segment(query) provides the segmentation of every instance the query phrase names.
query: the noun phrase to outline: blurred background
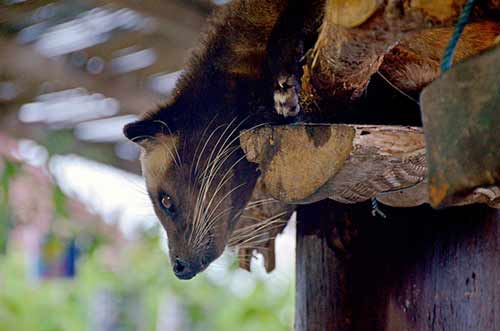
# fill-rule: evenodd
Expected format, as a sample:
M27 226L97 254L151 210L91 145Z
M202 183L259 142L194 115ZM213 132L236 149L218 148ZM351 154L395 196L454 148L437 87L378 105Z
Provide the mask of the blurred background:
M91 330L99 331L130 330L178 331L185 330L291 330L293 317L294 225L293 220L277 240L277 269L266 275L259 255L253 260L252 274L238 268L234 254L228 251L205 272L190 281L178 281L172 273L166 250L166 236L155 219L140 173L137 147L125 140L121 133L122 126L144 111L151 110L169 94L199 36L206 16L225 0L60 0L0 0L0 331Z

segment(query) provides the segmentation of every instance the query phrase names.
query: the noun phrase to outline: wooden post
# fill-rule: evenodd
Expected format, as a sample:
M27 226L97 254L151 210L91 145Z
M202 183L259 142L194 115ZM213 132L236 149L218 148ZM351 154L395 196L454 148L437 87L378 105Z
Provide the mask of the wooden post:
M393 331L412 330L424 331L441 330L466 331L472 330L483 331L500 329L500 269L500 210L476 205L437 211L427 206L401 209L382 207L389 217L385 220L371 217L369 204L343 205L329 201L321 201L298 209L297 248L296 331L334 330L350 331L355 330ZM346 248L348 253L334 254L332 247L339 251Z
M352 316L352 311L349 301L349 295L347 275L347 263L343 257L337 257L334 253L333 248L338 237L332 238L332 232L338 229L334 225L345 224L350 206L337 203L330 200L324 200L313 204L300 206L297 211L296 272L296 304L295 331L351 330ZM338 247L340 252L342 247Z

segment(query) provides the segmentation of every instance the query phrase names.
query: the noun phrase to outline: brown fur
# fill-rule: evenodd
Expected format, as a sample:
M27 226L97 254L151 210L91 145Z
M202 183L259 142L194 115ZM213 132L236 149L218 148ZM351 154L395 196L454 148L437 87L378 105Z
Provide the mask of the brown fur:
M266 49L269 35L287 1L254 0L234 1L217 11L210 21L207 33L203 38L202 47L193 54L175 92L165 106L146 114L142 120L128 125L124 130L127 137L139 143L143 147L142 164L148 191L156 213L167 233L171 260L177 275L183 279L191 278L221 254L229 240L239 218L251 196L258 174L254 165L246 161L238 142L239 131L263 122L275 115L270 107L268 112L259 113L262 97L268 89L263 81L266 71ZM167 212L160 202L167 194L175 207L175 213ZM181 262L185 268L175 268Z

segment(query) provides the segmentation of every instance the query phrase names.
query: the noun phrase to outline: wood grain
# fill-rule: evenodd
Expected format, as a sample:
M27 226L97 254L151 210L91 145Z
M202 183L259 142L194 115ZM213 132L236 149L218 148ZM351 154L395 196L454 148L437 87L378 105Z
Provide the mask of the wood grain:
M321 124L299 124L286 126L264 127L241 134L240 143L249 161L258 163L265 189L273 197L286 203L299 204L309 203L328 198L344 203L353 203L375 198L386 204L397 207L405 207L416 206L428 202L426 178L427 171L424 136L421 128L392 126ZM453 201L454 205L485 203L493 207L500 207L500 191L496 185L477 189L470 194Z
M498 330L500 318L496 308L500 303L500 258L497 238L500 233L500 211L483 206L458 207L437 211L427 206L406 209L394 208L385 208L390 221L371 217L369 204L344 205L327 200L298 208L296 291L296 331L329 331L333 330L352 331L427 331L444 330L463 331L476 330L481 331ZM350 247L350 253L348 259L331 249L332 235L346 221L354 223L357 235Z

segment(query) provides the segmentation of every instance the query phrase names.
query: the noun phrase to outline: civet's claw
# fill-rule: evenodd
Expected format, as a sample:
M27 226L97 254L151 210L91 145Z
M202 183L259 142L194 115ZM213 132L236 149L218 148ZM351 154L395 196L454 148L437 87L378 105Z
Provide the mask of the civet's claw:
M293 75L280 75L277 80L277 84L276 88L274 92L274 103L276 112L281 115L285 117L293 117L298 115L300 111L299 99L298 95L300 88L300 84L298 79Z

